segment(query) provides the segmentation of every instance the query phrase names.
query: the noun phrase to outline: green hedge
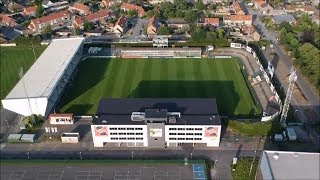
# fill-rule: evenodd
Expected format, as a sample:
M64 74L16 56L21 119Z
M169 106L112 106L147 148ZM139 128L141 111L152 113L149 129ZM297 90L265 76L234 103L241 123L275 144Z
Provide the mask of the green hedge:
M279 122L278 121L258 122L253 123L251 122L242 122L235 120L229 120L225 123L227 123L228 129L229 129L234 132L250 136L262 137L263 136L269 135L280 132L281 130L281 126Z

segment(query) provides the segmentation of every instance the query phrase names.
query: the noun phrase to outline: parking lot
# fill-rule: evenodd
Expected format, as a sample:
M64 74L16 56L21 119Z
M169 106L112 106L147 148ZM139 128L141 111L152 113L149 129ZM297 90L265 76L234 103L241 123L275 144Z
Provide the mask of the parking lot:
M85 166L79 166L75 165L71 166L63 165L65 166L51 165L1 165L1 180L41 180L45 179L54 180L68 180L72 179L79 180L125 180L148 180L152 179L157 180L186 180L193 179L192 167L191 165L183 166L144 166L140 165L136 166L95 166L91 165Z

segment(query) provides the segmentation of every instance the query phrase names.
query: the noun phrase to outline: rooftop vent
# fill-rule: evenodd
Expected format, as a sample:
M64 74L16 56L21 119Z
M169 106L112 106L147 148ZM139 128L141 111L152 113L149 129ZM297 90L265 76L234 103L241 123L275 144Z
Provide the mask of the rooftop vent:
M273 155L273 157L276 161L277 160L279 159L279 155Z
M102 120L102 123L106 124L107 122L107 120Z
M176 122L176 117L172 116L173 117L169 117L169 123L171 124L175 124Z

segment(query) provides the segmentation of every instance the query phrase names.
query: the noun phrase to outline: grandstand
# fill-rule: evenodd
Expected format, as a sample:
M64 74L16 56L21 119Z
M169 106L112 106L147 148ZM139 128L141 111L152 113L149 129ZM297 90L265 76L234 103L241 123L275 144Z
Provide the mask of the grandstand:
M201 58L201 48L125 48L127 49L122 49L120 55L123 58Z
M2 102L4 108L22 115L27 116L35 114L46 116L54 109L62 95L64 90L69 83L81 58L82 46L85 38L70 38L66 39L54 39L33 65L16 85Z

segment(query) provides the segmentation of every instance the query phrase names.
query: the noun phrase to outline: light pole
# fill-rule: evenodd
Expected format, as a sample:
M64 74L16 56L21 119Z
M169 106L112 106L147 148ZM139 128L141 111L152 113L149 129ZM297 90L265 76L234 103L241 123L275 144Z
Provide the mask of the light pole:
M83 158L82 159L82 154L83 153L79 152L81 161Z
M30 159L29 152L27 152L27 156L28 160Z
M192 151L190 154L190 158L192 161Z
M8 131L10 127L7 119L6 120L7 125L8 127Z
M133 161L133 150L131 153L131 158Z
M294 118L296 121L296 112L298 112L298 110L295 110L294 114Z

